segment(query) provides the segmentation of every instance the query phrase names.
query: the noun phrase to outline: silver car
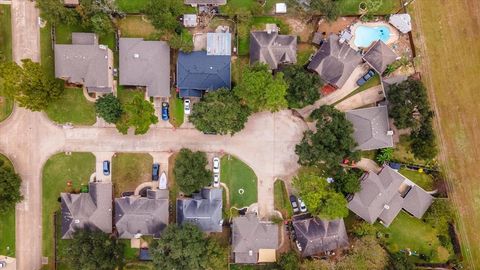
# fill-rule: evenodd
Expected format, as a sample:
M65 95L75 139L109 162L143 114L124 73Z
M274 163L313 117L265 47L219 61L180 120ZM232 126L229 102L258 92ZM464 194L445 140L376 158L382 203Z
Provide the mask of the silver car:
M214 157L213 160L213 173L215 174L219 174L220 172L220 159L218 157Z

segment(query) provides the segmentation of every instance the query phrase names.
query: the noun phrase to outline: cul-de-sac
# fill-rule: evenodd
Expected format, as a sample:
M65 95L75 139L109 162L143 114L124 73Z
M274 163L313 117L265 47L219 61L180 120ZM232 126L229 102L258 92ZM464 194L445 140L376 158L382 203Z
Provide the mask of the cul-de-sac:
M419 0L0 0L0 269L13 270L224 270L361 270L480 269L480 171L477 164L480 147L479 127L480 51L480 4L479 0L449 1Z

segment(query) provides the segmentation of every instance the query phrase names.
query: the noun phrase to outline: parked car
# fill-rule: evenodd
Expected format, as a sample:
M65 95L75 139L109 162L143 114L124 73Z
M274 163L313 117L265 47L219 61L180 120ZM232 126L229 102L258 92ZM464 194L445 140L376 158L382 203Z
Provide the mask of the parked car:
M213 160L213 173L219 174L220 172L220 159L218 157L214 157Z
M110 161L106 160L104 161L103 162L103 174L106 176L110 175Z
M162 120L166 121L169 120L169 103L165 102L163 102L162 105Z
M158 163L154 163L152 166L152 181L158 181L159 179L159 173L160 165Z
M0 261L0 268L6 268L7 265L5 261L1 260L3 261Z
M303 213L307 212L307 209L305 203L300 199L302 198L298 198L299 206L301 212Z
M213 176L213 186L217 188L218 187L220 186L220 175L217 173L216 172Z
M185 99L184 102L184 112L187 116L188 115L191 113L191 104L190 99Z
M357 83L358 86L362 86L363 85L375 75L375 74L374 70L370 69L371 70L367 70L369 71L359 79L358 79L356 83Z
M289 196L291 197L289 197L291 205L292 205L293 213L296 214L299 212L298 204L296 196L292 195Z

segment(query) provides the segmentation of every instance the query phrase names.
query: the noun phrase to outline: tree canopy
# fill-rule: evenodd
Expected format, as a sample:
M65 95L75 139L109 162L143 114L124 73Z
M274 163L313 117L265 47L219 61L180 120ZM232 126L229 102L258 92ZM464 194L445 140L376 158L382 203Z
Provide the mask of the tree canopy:
M351 150L357 145L352 136L353 132L353 126L345 117L344 113L339 111L332 106L324 105L313 112L311 116L316 121L316 132L310 131L306 131L302 140L296 147L295 151L299 158L298 162L302 165L312 166L321 163L326 163L327 166L334 167L341 163L344 158L348 158L356 161L359 157L359 152Z
M70 25L78 21L78 13L74 10L76 9L66 8L63 0L43 0L39 1L36 1L36 6L41 12L41 17L45 20L53 24L58 24L62 23Z
M121 104L118 98L112 94L106 94L108 95L104 95L97 99L95 105L96 113L108 123L116 123L120 118L123 112L123 109Z
M282 270L295 270L299 269L300 261L298 256L295 252L291 251L290 252L284 253L281 255L277 263L278 267Z
M310 6L313 10L318 11L323 15L325 16L328 21L334 21L338 18L340 11L337 2L334 0L311 0Z
M254 112L263 111L269 111L274 112L287 107L287 102L285 98L288 86L283 77L283 73L280 72L273 76L265 64L256 64L253 66L245 68L242 72L242 79L236 86L233 91L244 103L247 106Z
M158 118L155 114L155 110L152 103L149 101L144 99L142 95L136 94L130 102L124 105L124 112L118 122L116 126L119 132L123 134L127 134L129 127L135 127L135 135L144 134L148 132L150 125L158 123Z
M336 269L340 270L361 269L377 270L381 270L385 269L389 261L388 254L379 243L377 239L373 236L366 236L356 240L353 244L353 248L350 250L348 255L346 256L336 264Z
M163 30L171 32L181 28L181 26L178 17L182 15L185 10L185 6L183 1L173 0L149 0L144 12L146 13L147 17L155 28L158 30Z
M436 143L436 137L432 125L432 118L427 118L429 119L424 120L419 127L413 130L410 136L411 140L411 148L412 152L416 158L422 159L426 160L435 158L438 152L438 149Z
M320 98L319 89L321 87L322 83L318 75L311 73L306 70L301 66L291 65L286 68L282 70L285 80L288 84L286 99L290 108L302 108L313 103Z
M189 119L199 131L210 133L217 133L222 135L227 134L233 134L242 130L246 123L250 114L249 108L241 103L239 99L228 90L224 89L221 89L214 92L207 93L201 101L193 106L192 113L189 118Z
M199 190L203 187L207 186L212 180L212 172L206 169L208 162L205 153L200 151L194 152L188 149L184 148L180 150L180 151L175 161L174 172L175 180L181 191L188 195L194 192Z
M157 269L176 269L180 270L201 269L213 270L226 268L227 260L227 249L221 246L215 239L207 237L195 225L187 223L183 225L171 224L164 230L159 240L154 240L151 249L151 254L154 264Z
M361 187L359 179L363 173L361 171L354 169L345 169L339 166L335 169L336 173L334 176L334 181L331 185L336 191L345 195L352 194L360 191Z
M3 164L3 160L0 160L0 214L8 211L14 208L17 203L24 199L20 191L21 184L21 180L19 176L12 169L7 167Z
M98 231L79 230L74 234L73 239L67 242L67 246L66 253L63 257L68 261L70 266L74 269L85 270L110 270L117 269L123 261L123 245L114 238L105 233Z
M298 191L300 196L305 203L310 212L321 219L331 220L348 216L347 202L344 196L331 188L325 178L316 175L312 173L300 173L293 181L293 185Z

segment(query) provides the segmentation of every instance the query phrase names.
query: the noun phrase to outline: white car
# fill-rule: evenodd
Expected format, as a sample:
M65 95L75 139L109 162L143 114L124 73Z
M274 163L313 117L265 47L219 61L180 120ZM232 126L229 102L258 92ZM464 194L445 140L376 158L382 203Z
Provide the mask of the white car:
M307 212L307 209L305 203L300 199L302 198L298 198L299 206L301 207L299 207L301 212L303 213Z
M217 188L220 186L220 178L219 174L215 173L213 176L213 186Z
M220 172L220 159L218 157L214 157L213 160L213 173L215 174L219 174Z
M186 115L190 115L191 111L190 99L185 99L184 102L184 112Z

